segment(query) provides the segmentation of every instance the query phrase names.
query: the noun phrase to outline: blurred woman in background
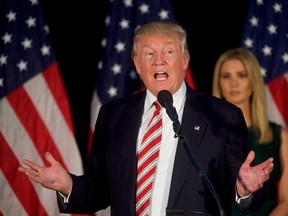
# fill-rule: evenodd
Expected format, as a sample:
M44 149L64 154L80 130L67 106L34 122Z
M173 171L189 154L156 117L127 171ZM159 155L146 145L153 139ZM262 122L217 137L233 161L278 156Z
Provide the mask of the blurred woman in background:
M248 50L243 48L231 49L223 53L217 60L214 70L212 94L217 97L222 98L239 107L242 111L248 128L249 136L249 144L251 148L256 153L255 162L257 164L262 162L270 157L274 157L274 167L269 180L264 185L267 192L267 199L259 211L253 214L244 214L233 204L231 216L241 215L282 216L288 216L288 130L279 125L268 120L267 110L265 97L264 82L259 63L254 54Z

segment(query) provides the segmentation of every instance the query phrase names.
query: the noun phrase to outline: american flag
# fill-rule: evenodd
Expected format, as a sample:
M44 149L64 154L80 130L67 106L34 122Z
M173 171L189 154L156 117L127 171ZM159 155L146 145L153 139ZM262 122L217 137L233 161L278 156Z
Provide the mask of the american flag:
M41 6L37 0L5 0L2 4L0 16L1 27L0 32L0 189L0 215L14 215L21 216L30 215L34 216L59 215L56 200L56 192L45 188L31 181L23 174L17 171L22 159L27 158L39 164L47 164L44 158L44 153L48 151L69 171L79 175L83 173L81 156L75 139L69 104L59 69L49 39L49 29L44 20Z
M132 39L134 34L134 30L145 23L152 21L171 21L176 22L173 14L172 3L168 0L128 0L116 1L110 0L107 6L107 15L105 21L106 30L105 35L101 43L102 47L102 57L98 65L98 77L95 91L93 95L91 107L91 119L90 123L91 133L93 133L94 126L96 121L99 109L103 104L111 101L134 93L141 89L142 83L134 67L131 57ZM191 87L196 88L190 68L188 69L186 80Z
M286 127L288 126L288 0L252 0L248 9L247 18L244 30L242 46L251 50L259 60L263 77L264 77L269 119Z

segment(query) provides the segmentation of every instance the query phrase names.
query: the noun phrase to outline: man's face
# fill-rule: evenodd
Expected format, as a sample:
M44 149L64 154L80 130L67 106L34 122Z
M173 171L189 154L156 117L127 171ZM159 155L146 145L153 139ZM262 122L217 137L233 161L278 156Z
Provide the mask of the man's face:
M165 89L169 91L173 94L179 89L185 77L189 61L189 55L182 52L181 42L177 36L172 34L170 35L148 34L141 37L136 45L137 47L137 55L133 57L134 64L139 75L143 81L146 87L157 97L158 92Z

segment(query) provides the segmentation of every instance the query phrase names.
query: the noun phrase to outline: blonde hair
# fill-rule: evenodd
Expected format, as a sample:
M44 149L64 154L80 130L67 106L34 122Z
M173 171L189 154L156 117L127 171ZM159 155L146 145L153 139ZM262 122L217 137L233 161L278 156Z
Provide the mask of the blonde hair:
M252 86L252 90L253 92L250 99L251 101L251 110L252 126L256 131L258 135L258 143L267 143L273 140L273 135L272 130L270 126L267 113L266 97L265 99L264 81L261 72L260 65L257 59L253 53L248 50L244 48L237 48L228 50L219 56L214 69L212 92L215 97L223 98L220 86L220 76L221 68L224 62L230 60L236 59L241 61L244 65L249 79Z
M137 55L137 44L141 36L148 34L152 34L167 35L175 34L180 40L182 44L182 51L189 56L189 52L187 42L187 33L183 27L175 23L170 22L158 21L154 21L156 22L152 22L145 24L137 29L136 28L135 34L133 39L133 43L131 55L133 57Z

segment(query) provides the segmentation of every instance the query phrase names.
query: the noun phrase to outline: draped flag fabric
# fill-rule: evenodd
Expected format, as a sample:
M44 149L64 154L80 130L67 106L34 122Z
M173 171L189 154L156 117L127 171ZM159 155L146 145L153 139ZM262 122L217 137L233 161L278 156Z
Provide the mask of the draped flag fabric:
M101 43L102 47L102 57L98 65L98 77L95 91L93 95L91 107L91 119L90 126L91 130L90 141L99 110L102 104L134 93L141 89L142 83L134 67L131 57L132 39L134 34L134 30L145 23L152 21L176 21L173 14L171 1L167 0L148 0L144 1L136 0L126 1L109 1L107 16L105 20L106 30L104 37ZM194 82L190 68L187 71L187 76L186 81L191 87L195 88Z
M247 18L244 30L242 46L251 50L257 57L260 63L263 77L264 77L269 119L286 127L288 126L288 0L251 0L247 15Z
M75 139L69 104L57 63L54 56L48 36L49 30L44 21L42 10L37 0L5 0L1 9L0 18L1 25L0 34L0 215L34 216L59 215L58 210L55 191L49 190L29 180L27 176L17 171L22 159L27 158L39 164L48 165L44 158L44 153L48 151L69 171L78 175L83 173L81 156Z

